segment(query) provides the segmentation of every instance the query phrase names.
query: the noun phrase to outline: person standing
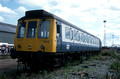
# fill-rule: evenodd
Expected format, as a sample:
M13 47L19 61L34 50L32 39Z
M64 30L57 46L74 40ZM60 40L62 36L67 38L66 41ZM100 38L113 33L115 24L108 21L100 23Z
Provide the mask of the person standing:
M2 54L4 54L4 50L5 50L3 46L2 48Z

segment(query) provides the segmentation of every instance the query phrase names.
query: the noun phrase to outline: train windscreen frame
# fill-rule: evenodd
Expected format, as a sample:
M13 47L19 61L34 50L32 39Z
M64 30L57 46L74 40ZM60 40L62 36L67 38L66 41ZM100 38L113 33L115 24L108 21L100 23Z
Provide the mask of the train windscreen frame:
M28 21L27 36L27 38L35 38L37 29L37 21Z
M40 22L39 20L39 25L38 34L38 38L48 38L49 36L50 23L50 21L48 20L41 20Z
M26 22L20 22L18 28L17 38L24 38L25 34Z

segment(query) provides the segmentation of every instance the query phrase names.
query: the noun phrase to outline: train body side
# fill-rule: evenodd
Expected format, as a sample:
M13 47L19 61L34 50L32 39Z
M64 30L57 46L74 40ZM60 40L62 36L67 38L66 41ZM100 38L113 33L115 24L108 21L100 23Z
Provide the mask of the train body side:
M100 39L80 29L76 28L71 25L68 24L61 21L58 21L57 19L57 27L56 27L58 32L57 33L57 53L64 52L64 53L71 52L97 52L98 50L98 53L101 49L101 43Z

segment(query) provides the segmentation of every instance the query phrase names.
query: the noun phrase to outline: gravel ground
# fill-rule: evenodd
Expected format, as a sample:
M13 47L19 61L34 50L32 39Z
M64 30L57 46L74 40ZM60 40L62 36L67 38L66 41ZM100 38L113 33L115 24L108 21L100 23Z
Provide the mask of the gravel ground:
M69 63L67 67L63 67L50 71L45 71L47 70L41 71L40 72L36 74L37 73L30 73L32 74L26 73L20 73L23 75L19 78L22 79L27 79L25 78L30 79L115 79L115 75L116 76L114 71L110 69L110 65L116 60L108 56L101 56L100 59L96 59L90 60L92 59L85 60L81 63L77 65L70 65L69 67ZM17 65L17 61L16 63L17 60L9 59L2 59L4 60L0 60L0 73L8 70L15 69L16 69Z
M105 56L101 59L103 60L96 60L88 61L90 60L85 61L82 63L78 65L74 66L69 66L66 68L62 67L64 68L61 68L49 73L45 72L44 73L43 75L39 75L41 76L34 78L37 79L115 79L115 73L114 71L110 69L110 66L115 60L109 57Z
M0 59L0 73L2 73L6 71L13 70L11 69L16 69L17 67L17 60L15 59Z

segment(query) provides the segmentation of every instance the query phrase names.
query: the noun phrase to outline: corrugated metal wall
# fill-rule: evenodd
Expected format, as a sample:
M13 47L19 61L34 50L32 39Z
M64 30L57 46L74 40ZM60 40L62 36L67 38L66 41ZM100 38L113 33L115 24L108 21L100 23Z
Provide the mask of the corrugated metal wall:
M0 33L0 42L9 43L10 44L14 44L14 38L15 34L13 33L1 32Z
M4 23L0 22L0 42L5 43L14 44L14 38L16 30L16 26L14 25Z

